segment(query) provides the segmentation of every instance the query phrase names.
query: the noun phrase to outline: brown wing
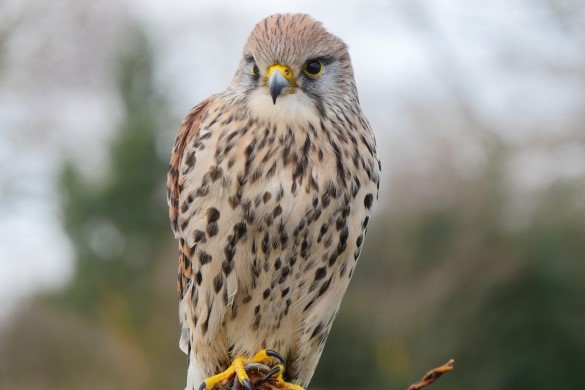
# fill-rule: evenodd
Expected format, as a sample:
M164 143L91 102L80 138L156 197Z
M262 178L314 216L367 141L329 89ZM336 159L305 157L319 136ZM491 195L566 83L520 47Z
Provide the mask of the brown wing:
M207 107L213 101L214 95L198 104L185 118L179 130L173 147L167 179L167 200L169 207L169 216L172 229L176 238L178 238L179 197L183 187L184 177L180 171L180 167L186 146L196 137L199 132L200 124ZM191 250L181 239L180 246L178 285L179 295L181 299L187 281L191 279L192 269L187 266L191 255Z

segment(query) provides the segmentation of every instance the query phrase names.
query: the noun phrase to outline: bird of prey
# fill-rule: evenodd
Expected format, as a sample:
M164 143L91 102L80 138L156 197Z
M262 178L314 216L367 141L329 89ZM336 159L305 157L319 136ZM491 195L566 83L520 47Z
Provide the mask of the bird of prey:
M289 388L307 387L313 374L361 251L373 204L378 196L380 168L374 135L361 109L347 46L341 39L325 30L322 24L305 14L281 14L267 17L255 26L244 47L242 58L229 88L199 103L184 119L174 144L167 181L171 224L180 249L178 278L179 312L182 328L181 347L189 356L187 389L208 389L235 377L248 389L252 387L242 366L250 362L271 361L274 356L284 361L283 375Z

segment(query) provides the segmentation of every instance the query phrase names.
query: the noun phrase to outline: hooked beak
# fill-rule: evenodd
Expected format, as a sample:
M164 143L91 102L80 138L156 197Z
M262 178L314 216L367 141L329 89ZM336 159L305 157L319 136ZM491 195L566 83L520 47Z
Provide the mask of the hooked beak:
M292 75L292 71L288 67L278 64L276 64L269 67L267 73L267 84L274 104L276 104L276 100L279 96L285 92L289 92L295 85L294 79Z

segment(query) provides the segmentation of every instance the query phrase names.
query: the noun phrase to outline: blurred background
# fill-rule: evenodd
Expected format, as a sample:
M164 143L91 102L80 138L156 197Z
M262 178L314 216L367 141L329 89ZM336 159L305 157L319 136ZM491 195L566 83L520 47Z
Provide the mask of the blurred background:
M578 0L534 0L474 2L463 0L406 0L355 2L319 1L242 2L214 1L63 0L56 2L1 0L0 9L0 389L183 389L187 361L178 348L179 331L175 285L177 252L167 220L165 178L172 141L183 115L202 99L227 87L234 73L247 35L257 21L274 12L309 12L349 44L363 107L377 135L383 175L380 199L357 271L344 301L311 387L315 389L404 389L431 368L455 357L457 370L433 385L432 389L582 389L580 372L585 365L585 3Z

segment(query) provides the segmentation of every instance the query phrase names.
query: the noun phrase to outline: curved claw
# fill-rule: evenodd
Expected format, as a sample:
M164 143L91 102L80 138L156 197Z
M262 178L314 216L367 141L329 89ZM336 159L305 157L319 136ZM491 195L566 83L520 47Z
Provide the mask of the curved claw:
M264 383L277 374L281 371L281 367L283 366L278 365L272 369L267 373L265 377L260 380L256 383L258 385Z
M246 390L253 390L253 388L248 378L244 378L241 383Z
M273 357L277 359L283 364L285 364L285 360L284 359L280 354L273 350L266 350L266 355L272 357Z
M206 381L202 382L198 389L199 390L205 390L206 388L206 382L204 382Z

